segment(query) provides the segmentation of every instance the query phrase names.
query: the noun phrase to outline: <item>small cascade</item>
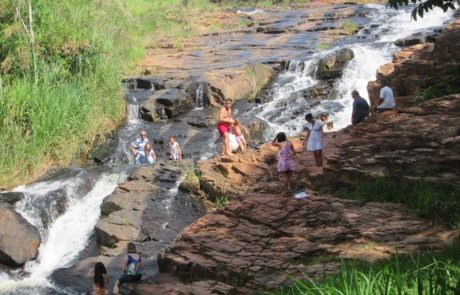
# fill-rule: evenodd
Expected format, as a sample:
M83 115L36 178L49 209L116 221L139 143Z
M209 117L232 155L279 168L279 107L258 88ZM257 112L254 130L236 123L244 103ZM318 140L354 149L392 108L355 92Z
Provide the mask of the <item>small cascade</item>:
M204 83L199 83L199 84L196 90L195 108L195 110L200 110L204 109Z
M120 181L125 177L116 172L95 175L86 171L81 171L72 178L62 181L50 181L39 182L26 187L19 187L15 191L23 191L27 197L16 206L17 211L33 224L39 226L41 232L46 231L46 233L42 238L42 243L39 249L39 255L37 259L26 264L24 272L28 274L21 278L14 279L4 275L0 277L0 294L30 294L33 289L39 295L38 288L53 288L53 284L47 280L53 271L70 265L84 248L89 239L100 214L99 206L104 198L112 192ZM40 197L50 195L48 193L64 188L69 192L66 196L68 207L65 213L56 218L47 228L43 227L40 214L37 214L37 207L27 206L32 196ZM87 192L82 197L80 193L82 184L88 183L92 178L95 185L87 187Z
M137 104L128 104L128 122L131 124L135 124L139 123L139 105Z

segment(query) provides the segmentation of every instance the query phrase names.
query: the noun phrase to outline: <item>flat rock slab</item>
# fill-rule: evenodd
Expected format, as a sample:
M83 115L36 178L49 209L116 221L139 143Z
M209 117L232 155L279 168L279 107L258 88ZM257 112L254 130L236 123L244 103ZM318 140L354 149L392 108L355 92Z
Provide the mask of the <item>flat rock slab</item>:
M281 284L291 283L290 277L321 276L336 273L340 267L339 258L361 259L370 261L387 258L396 253L410 252L419 249L440 249L451 243L457 235L456 231L434 226L429 222L416 217L406 207L396 204L373 203L363 204L355 201L343 200L330 196L313 196L306 200L297 200L280 195L264 194L248 194L234 197L228 206L204 217L185 229L179 238L159 261L161 271L171 273L184 280L216 280L232 286L237 289L238 294L263 289L273 290Z

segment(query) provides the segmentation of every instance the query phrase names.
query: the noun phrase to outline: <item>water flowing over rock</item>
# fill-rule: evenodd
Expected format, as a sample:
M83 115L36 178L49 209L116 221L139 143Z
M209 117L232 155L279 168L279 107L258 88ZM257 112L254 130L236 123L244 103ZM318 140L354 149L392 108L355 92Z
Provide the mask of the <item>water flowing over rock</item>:
M347 62L354 58L354 54L352 50L345 48L337 52L335 52L321 59L318 66L317 75L318 79L325 80L330 79L341 78L343 70Z
M378 69L377 74L377 80L368 83L368 89L371 106L375 106L379 100L379 92L383 85L383 80L388 80L395 94L397 106L412 106L416 105L415 96L423 90L433 85L440 77L440 73L450 65L459 66L460 60L460 28L460 20L456 20L447 26L439 35L435 37L435 43L420 44L406 48L394 55L392 63L385 64Z
M21 265L37 256L41 240L39 231L19 214L12 210L7 208L0 208L0 261L6 265L16 267Z

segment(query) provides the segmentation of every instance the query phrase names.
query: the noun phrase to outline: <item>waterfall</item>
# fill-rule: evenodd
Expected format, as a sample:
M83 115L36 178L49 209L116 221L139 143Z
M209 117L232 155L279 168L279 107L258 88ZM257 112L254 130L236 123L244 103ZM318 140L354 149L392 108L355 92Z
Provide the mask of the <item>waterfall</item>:
M334 130L339 130L349 125L351 119L352 105L351 90L357 90L368 101L367 86L368 81L375 80L378 67L391 61L392 55L401 49L393 44L399 38L405 37L414 33L427 31L441 26L452 17L453 11L445 13L440 9L436 9L424 16L423 20L413 21L409 9L403 10L385 9L383 5L370 4L366 5L374 11L369 17L372 21L358 33L358 37L365 36L366 32L372 31L372 36L378 36L377 40L373 38L360 38L358 43L337 46L308 57L308 61L291 61L286 64L285 69L272 84L273 94L272 101L253 110L254 115L265 121L268 125L265 135L266 140L272 139L277 132L284 131L291 135L295 135L304 129L305 122L304 117L306 113L310 112L317 116L324 112L329 113L329 117L334 123ZM319 83L315 76L315 70L320 58L330 53L343 48L350 48L356 56L345 67L342 77L332 84L332 96L326 100L316 101L305 99L304 91Z
M77 193L81 183L94 175L89 175L83 172L62 182L57 181L49 182L41 182L24 187L20 187L15 190L25 192L26 197L16 208L18 212L36 226L42 224L36 207L24 205L30 202L29 198L35 196L46 196L48 192L65 187L68 191L67 197L68 207L67 211L56 219L46 230L47 235L42 241L37 259L26 263L24 270L28 275L18 278L4 274L0 275L0 293L21 294L31 294L32 290L35 294L39 293L38 288L53 288L53 283L48 281L48 277L57 269L70 266L86 245L100 214L99 207L105 197L111 193L122 179L120 173L112 173L99 175L94 185L83 197L79 198Z
M131 124L137 124L139 121L139 105L137 104L128 104L128 122Z
M196 97L195 106L195 110L200 110L204 109L204 83L199 83L199 84L196 90Z

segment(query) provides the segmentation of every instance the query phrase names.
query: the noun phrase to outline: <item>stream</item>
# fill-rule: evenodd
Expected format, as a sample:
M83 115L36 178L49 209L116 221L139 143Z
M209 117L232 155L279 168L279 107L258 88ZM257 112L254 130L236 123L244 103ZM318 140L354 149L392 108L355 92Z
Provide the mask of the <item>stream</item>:
M158 157L166 158L166 140L169 135L176 136L187 156L196 160L209 158L217 154L219 137L214 127L195 128L185 134L184 129L190 130L190 125L171 119L164 122L151 123L139 119L139 106L156 90L134 86L126 95L128 119L111 137L105 156L100 158L101 166L72 167L53 172L33 183L17 187L13 191L23 192L25 197L15 205L15 210L39 230L42 240L37 259L29 262L21 269L9 270L0 270L0 294L81 294L82 289L73 289L66 280L53 279L56 271L72 267L78 262L84 250L94 246L94 227L100 215L99 205L124 180L135 167L129 153L129 145L143 128L150 137ZM444 13L438 9L429 13L419 22L411 21L409 10L390 10L381 5L365 5L369 12L368 21L357 34L340 41L330 48L286 62L286 67L270 85L270 101L264 104L247 104L236 112L244 123L256 117L268 124L264 136L266 140L272 139L277 132L284 131L293 136L304 129L304 114L309 111L316 115L325 112L329 113L336 131L349 125L352 105L351 91L355 89L367 100L367 81L374 80L378 66L391 61L392 55L401 48L394 45L394 40L419 32L431 32L445 24L452 16L452 12ZM356 57L347 64L342 77L334 81L331 99L319 101L307 101L299 93L319 83L315 74L319 59L330 53L343 48L352 49ZM170 189L170 193L162 198L157 210L171 210L178 195L177 185ZM189 112L201 112L205 107L202 99L203 89L197 88L196 108ZM198 218L190 205L190 211L182 210L180 216L189 223ZM265 13L260 10L251 13ZM170 218L181 218L176 215Z

